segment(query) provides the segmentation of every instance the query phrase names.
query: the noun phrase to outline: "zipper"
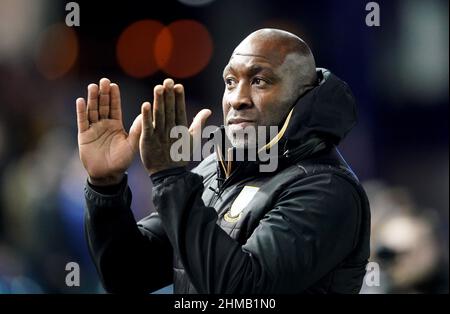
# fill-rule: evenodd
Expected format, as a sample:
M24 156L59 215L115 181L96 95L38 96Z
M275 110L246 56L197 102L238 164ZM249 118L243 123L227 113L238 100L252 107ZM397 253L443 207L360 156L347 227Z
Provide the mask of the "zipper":
M215 190L214 193L215 192L212 198L209 203L208 207L210 207L214 206L221 195L228 186L232 180L232 179L236 177L239 172L243 167L244 166L244 162L243 162L235 169L229 177L225 179L221 185L218 185L218 189Z
M217 188L215 189L210 186L209 189L213 191L214 193L209 202L208 203L208 207L211 207L213 203L215 203L218 197L221 187L223 184L224 179L220 177L220 165L218 165L216 171L216 176L217 174L216 181L222 181L217 183ZM218 162L220 162L219 160Z

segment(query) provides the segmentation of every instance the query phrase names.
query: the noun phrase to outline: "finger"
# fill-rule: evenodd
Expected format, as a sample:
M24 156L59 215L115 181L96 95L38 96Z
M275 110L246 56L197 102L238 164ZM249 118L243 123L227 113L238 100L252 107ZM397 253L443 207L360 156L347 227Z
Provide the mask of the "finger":
M109 118L110 106L110 80L106 78L102 78L100 81L99 86L100 91L99 92L99 115L100 119L107 119Z
M151 104L148 102L144 102L141 108L142 120L142 131L145 137L146 136L151 136L153 133L153 122L151 110Z
M163 84L164 88L164 100L165 122L165 127L167 134L169 134L171 129L175 126L175 102L174 85L174 81L171 79L166 79Z
M185 101L185 96L184 89L183 85L179 84L178 84L174 86L174 87L176 103L175 107L176 109L176 122L175 120L176 125L188 126L187 125L187 119Z
M212 113L211 110L207 109L203 109L199 112L198 112L189 128L189 132L192 134L199 134L202 130L206 122L206 121Z
M112 119L118 120L122 120L121 100L120 95L120 90L118 85L114 83L113 82L110 86L111 105L110 108L109 117Z
M79 98L76 100L76 104L77 120L78 132L81 133L85 131L89 128L89 123L87 113L86 103L84 99L83 98Z
M142 125L142 114L139 114L135 119L130 129L128 139L129 143L133 150L133 152L137 152L139 145L139 140L141 135Z
M90 84L88 87L88 95L87 106L89 122L94 123L98 121L98 95L99 89L97 84Z
M165 108L164 103L164 87L161 85L157 85L154 89L154 93L153 116L153 121L155 130L159 135L163 135L164 134L165 126L165 114L164 112Z

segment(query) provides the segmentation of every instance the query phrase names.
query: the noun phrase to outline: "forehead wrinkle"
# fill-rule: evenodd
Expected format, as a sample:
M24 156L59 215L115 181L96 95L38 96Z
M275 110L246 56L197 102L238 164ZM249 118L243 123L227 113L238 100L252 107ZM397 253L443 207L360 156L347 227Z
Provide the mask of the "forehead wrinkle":
M274 64L267 58L263 56L250 54L244 54L238 53L232 55L228 64L224 67L223 75L229 72L239 72L241 64L245 71L250 72L256 72L267 71L271 73L271 74L275 74L276 69L280 66L278 64ZM237 60L234 58L235 56L246 57L250 57L243 60ZM233 67L232 63L237 63L239 67ZM254 58L260 58L264 60L254 60Z
M246 57L262 59L265 62L270 64L275 67L279 66L283 61L284 60L284 56L280 56L279 52L277 51L273 51L268 54L249 53L237 52L232 55L230 60L234 58L235 56Z
M270 59L267 57L263 55L258 54L246 53L235 53L234 55L244 56L255 57L265 59L270 62Z
M229 72L233 73L244 72L245 75L249 76L253 76L259 73L265 73L275 79L276 79L280 76L277 72L278 67L274 69L274 68L266 66L257 63L253 63L249 65L246 64L242 66L245 68L241 69L241 70L233 68L229 63L226 67L223 72L223 77L225 77Z
M232 59L234 55L235 56L245 56L259 58L263 59L268 62L276 66L282 63L285 55L284 49L283 45L277 44L273 42L261 40L252 39L248 40L246 39L242 42L241 42L232 54Z

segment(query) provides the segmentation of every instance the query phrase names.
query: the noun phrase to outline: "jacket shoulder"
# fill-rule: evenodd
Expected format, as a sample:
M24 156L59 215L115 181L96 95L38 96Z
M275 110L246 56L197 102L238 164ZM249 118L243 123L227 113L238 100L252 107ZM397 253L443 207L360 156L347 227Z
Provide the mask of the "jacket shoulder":
M202 161L201 161L199 165L192 169L192 172L202 176L205 178L211 175L216 173L217 167L217 160L215 154L211 154Z

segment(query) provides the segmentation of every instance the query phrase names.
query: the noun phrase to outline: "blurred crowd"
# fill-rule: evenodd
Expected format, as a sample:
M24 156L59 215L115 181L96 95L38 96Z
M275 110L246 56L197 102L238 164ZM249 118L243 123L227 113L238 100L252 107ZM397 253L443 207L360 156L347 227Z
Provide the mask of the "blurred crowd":
M381 181L366 181L364 185L369 197L372 215L371 262L378 263L380 272L379 285L371 285L368 279L364 282L362 293L439 293L448 292L448 224L440 219L439 213L435 209L419 207L408 189L404 187L390 186Z

